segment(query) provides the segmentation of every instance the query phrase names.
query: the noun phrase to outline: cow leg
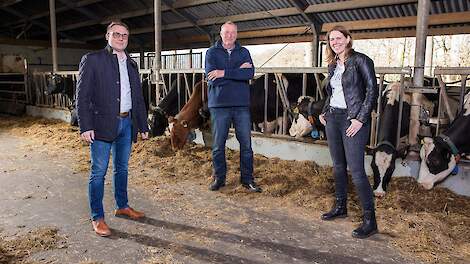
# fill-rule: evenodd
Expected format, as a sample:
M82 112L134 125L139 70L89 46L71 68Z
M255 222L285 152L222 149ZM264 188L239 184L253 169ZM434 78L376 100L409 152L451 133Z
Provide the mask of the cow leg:
M393 153L387 153L382 149L374 152L373 164L371 164L374 172L374 195L378 197L385 197L386 187L389 182L391 177L390 173L390 169L392 169L392 175L394 168L394 157Z
M226 163L225 150L225 146L228 135L229 129L231 122L231 108L227 107L222 107L218 108L210 108L210 112L212 131L212 153L213 165L214 177L220 182L225 182L227 169Z
M251 145L250 112L248 107L234 107L233 116L233 121L235 129L236 137L240 145L240 163L241 183L249 183L253 182L253 153Z

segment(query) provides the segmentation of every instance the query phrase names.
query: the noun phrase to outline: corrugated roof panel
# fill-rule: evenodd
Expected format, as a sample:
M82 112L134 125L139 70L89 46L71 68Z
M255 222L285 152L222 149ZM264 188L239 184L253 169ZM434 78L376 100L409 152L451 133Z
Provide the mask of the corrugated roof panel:
M463 12L470 11L470 0L439 0L437 1L432 1L431 4L431 9L430 13L433 14L449 13L454 12Z
M165 24L170 24L182 22L186 21L185 19L178 15L170 11L168 11L162 13L162 23ZM153 15L150 16L153 18Z
M197 19L206 18L225 16L229 16L255 12L266 11L283 8L292 7L292 6L288 0L269 1L263 0L235 0L231 1L223 1L209 4L205 5L200 5L186 8L182 9L190 14Z
M251 21L241 22L237 23L239 30L239 31L243 31L257 29L261 29L266 28L264 29L272 28L289 27L302 25L306 25L305 24L302 17L300 16L290 16L286 17L283 17L266 19Z

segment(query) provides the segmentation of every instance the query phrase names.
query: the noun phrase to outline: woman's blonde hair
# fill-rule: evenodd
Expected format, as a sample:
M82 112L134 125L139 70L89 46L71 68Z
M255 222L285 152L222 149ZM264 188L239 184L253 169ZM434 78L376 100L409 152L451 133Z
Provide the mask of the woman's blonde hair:
M332 31L337 31L343 34L346 38L349 36L350 40L345 49L345 59L347 59L351 54L353 50L352 47L353 42L351 34L348 29L341 25L337 25L327 32L326 37L326 44L327 42L326 49L326 61L328 65L336 64L337 56L336 54L331 47L330 44L329 38Z

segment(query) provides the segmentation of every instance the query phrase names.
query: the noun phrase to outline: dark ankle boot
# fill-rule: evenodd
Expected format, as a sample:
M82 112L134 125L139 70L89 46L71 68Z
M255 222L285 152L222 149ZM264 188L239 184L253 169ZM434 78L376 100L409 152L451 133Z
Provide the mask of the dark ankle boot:
M323 220L332 220L338 218L343 218L347 217L347 200L345 199L336 199L334 207L328 212L322 215L321 218Z
M361 239L366 238L378 232L376 219L374 210L365 210L363 216L363 223L356 229L352 232L352 236L356 238L360 238Z

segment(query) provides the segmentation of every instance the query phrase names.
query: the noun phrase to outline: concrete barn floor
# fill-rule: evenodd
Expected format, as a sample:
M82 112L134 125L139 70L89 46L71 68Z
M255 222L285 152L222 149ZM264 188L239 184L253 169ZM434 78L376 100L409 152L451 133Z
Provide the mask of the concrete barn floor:
M70 152L66 150L58 155L34 145L26 138L14 137L5 133L0 133L0 209L0 232L9 236L42 227L57 227L60 234L66 237L66 247L32 254L31 259L53 263L77 263L91 261L102 263L295 263L418 263L400 255L397 251L387 245L387 236L379 234L368 240L358 240L349 236L353 226L348 219L331 222L325 222L309 217L298 208L269 207L259 203L254 205L246 201L241 202L216 192L209 192L206 185L197 185L187 182L158 187L164 191L160 199L151 198L143 191L129 184L130 205L145 212L147 217L140 222L112 216L113 200L111 178L108 172L104 204L106 212L106 220L114 233L109 239L95 236L88 218L87 173L74 173L71 165L74 161ZM165 193L173 195L178 199L165 199ZM188 212L188 203L193 207Z

